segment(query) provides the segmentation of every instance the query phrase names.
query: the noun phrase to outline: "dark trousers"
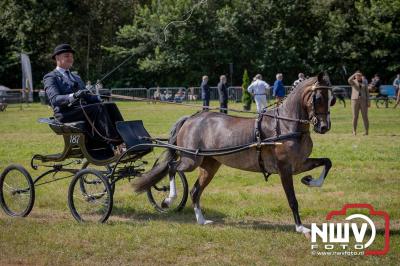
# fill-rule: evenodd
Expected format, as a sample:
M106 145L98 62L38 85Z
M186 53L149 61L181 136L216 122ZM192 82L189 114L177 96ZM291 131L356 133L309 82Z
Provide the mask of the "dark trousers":
M116 129L116 121L123 121L123 118L120 112L115 103L96 103L96 104L83 105L84 113L81 107L82 106L74 106L65 111L61 113L56 113L55 118L59 121L63 123L73 122L80 121L86 121L88 124L88 131L91 136L95 139L103 142L112 143L117 145L123 142L119 134ZM91 124L93 124L96 129L100 134L100 135L92 128ZM84 111L88 117L90 121L85 117Z
M209 109L209 104L210 100L208 99L203 99L203 110L208 111Z
M225 102L220 102L220 112L223 113L227 114L228 112L228 110L225 110L228 108L228 104L227 101L223 101ZM223 108L225 109L222 109Z

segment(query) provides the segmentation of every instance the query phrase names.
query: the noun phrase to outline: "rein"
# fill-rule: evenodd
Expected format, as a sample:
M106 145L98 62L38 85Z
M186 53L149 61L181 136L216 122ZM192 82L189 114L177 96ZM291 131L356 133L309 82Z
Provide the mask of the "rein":
M154 141L156 144L150 144L148 143L144 144L140 144L130 147L126 152L132 151L142 146L146 146L171 148L178 151L189 154L197 156L222 156L231 154L252 148L256 147L259 143L251 143L237 146L218 149L209 149L207 150L182 148L184 147L174 145L157 138L144 137L140 137L141 140ZM303 133L297 132L283 135L276 137L266 138L262 140L260 144L261 146L272 145L281 145L282 143L277 141L281 141L289 139L296 138L300 137Z
M246 111L228 108L210 107L206 108L209 110L224 110L239 113L244 113L257 114L256 126L256 130L261 121L263 116L266 116L275 119L276 126L278 126L278 121L282 120L304 124L314 124L318 121L316 116L323 113L315 113L315 92L320 89L327 89L332 91L332 87L326 86L318 86L316 82L311 89L312 93L312 111L308 120L295 118L279 115L278 107L270 109L275 110L275 114L268 114L264 112L260 113L251 111ZM191 104L180 103L168 102L157 100L150 100L146 98L133 97L127 96L120 96L113 95L105 97L112 98L122 98L126 99L153 102L157 102L167 104L179 105L189 107L203 108L203 106ZM104 136L99 132L95 126L93 121L89 117L84 108L80 99L80 106L84 114L92 129L92 132L96 132L101 138L107 141L114 142L120 141L116 139L111 139ZM258 139L256 136L257 143L261 143L261 136L260 131ZM94 95L91 91L90 94ZM260 168L264 170L264 167Z
M95 126L93 121L91 120L89 116L86 112L83 105L82 106L82 101L80 98L80 101L79 101L81 109L84 115L92 129L92 135L94 131L95 132L103 139L108 142L118 142L121 140L117 139L114 139L108 138L104 136L99 132Z

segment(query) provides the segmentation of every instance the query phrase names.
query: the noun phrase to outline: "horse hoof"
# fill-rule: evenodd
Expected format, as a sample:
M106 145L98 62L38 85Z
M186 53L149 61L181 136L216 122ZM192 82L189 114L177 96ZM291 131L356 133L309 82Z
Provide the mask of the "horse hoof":
M303 235L310 234L311 232L311 230L306 227L302 226L304 225L297 226L296 224L296 232L301 233L305 234Z
M313 179L311 175L306 175L308 176L303 177L301 180L302 183L308 186L310 185L310 183Z
M211 224L214 222L211 220L202 220L198 221L198 224L201 225L206 225Z
M306 232L308 233L304 233L304 235L307 239L311 239L311 235L310 232Z

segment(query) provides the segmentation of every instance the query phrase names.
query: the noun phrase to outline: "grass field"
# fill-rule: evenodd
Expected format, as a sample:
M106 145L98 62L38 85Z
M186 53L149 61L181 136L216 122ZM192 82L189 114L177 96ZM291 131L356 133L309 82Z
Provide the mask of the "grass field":
M72 217L67 206L67 194L69 179L37 188L35 205L29 217L20 219L10 218L0 211L0 265L138 265L149 264L204 265L229 264L246 265L400 265L400 110L370 108L370 136L362 136L362 120L359 121L360 135L355 137L351 133L351 110L348 103L347 108L335 106L332 112L332 130L326 135L312 134L314 142L313 157L329 157L334 164L323 188L308 188L300 182L301 175L295 176L295 186L303 224L323 223L328 212L339 209L346 203L370 203L377 209L388 212L391 219L391 250L386 256L312 256L309 240L294 231L293 218L278 176L273 175L267 184L261 175L222 167L203 195L202 204L206 218L216 221L213 225L201 226L196 224L194 214L189 201L182 213L164 215L156 212L148 202L146 196L134 194L127 180L117 184L113 213L106 224L78 224ZM60 152L63 144L61 136L56 136L48 126L36 122L37 118L51 116L51 110L39 104L33 104L22 109L10 108L0 114L0 172L10 163L21 163L35 176L39 172L28 168L33 153L46 154ZM192 108L169 105L125 102L118 104L126 120L143 119L146 128L152 136L166 137L172 124L180 117L195 112ZM383 243L383 226L378 224L377 242ZM194 183L196 172L187 174L190 188ZM313 176L319 175L321 169L310 171ZM239 104L230 106L240 108Z

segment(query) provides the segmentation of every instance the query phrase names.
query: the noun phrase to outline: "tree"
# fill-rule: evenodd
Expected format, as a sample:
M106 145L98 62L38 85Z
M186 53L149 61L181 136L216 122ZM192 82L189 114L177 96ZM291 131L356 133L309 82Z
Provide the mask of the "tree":
M20 87L20 64L19 53L24 52L30 55L35 86L40 87L39 80L55 65L50 56L53 48L60 43L70 43L76 50L76 61L73 68L85 79L98 79L128 57L128 62L108 77L106 86L150 87L159 84L165 86L190 86L197 82L202 75L207 74L210 78L210 83L217 83L219 75L229 73L229 63L233 63L238 74L246 69L251 73L262 73L266 80L273 81L276 73L284 73L285 80L296 79L297 73L302 72L312 75L326 69L334 83L346 82L349 72L360 69L369 76L379 72L387 83L400 68L400 2L391 0L226 0L212 1L188 0L72 0L62 1L5 0L0 2L0 82L10 87ZM233 82L239 85L242 81L238 75Z
M250 84L250 82L248 74L247 69L245 69L243 75L242 92L242 101L244 110L248 110L247 111L251 109L252 98L251 94L247 91L247 89Z
M78 71L83 79L91 79L100 77L104 69L108 69L116 62L104 57L108 54L102 49L103 45L107 46L114 42L115 33L120 25L128 23L133 17L136 0L123 1L119 0L85 0L81 1L75 0L62 1L56 0L39 1L19 0L0 1L0 47L5 45L5 49L0 49L0 58L2 62L0 69L0 80L5 81L9 87L20 87L21 76L14 73L20 73L19 56L21 52L27 53L30 57L32 65L34 85L40 88L43 75L55 66L50 56L55 46L61 43L70 43L76 51L76 59L74 65L74 70Z

